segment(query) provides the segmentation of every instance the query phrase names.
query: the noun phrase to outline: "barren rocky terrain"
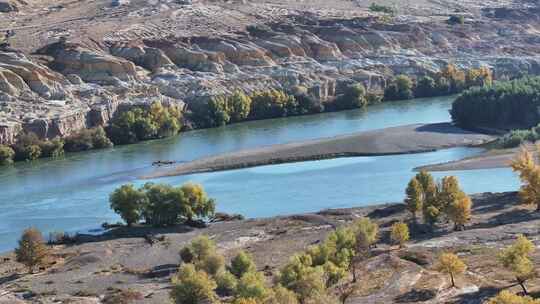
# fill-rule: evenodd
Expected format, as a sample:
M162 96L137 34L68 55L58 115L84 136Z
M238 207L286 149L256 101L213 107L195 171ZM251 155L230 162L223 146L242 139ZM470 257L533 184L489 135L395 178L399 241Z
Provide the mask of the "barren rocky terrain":
M397 9L396 17L368 11L371 1L260 0L250 1L132 0L60 1L2 0L0 4L0 31L10 31L9 43L3 45L0 51L0 143L11 143L21 129L32 131L44 138L67 135L79 129L105 124L121 106L158 100L181 107L206 100L208 96L225 93L238 89L248 92L272 87L290 90L296 86L305 86L311 96L324 102L339 93L344 84L361 81L370 91L380 90L392 75L403 73L415 76L433 73L449 61L463 67L487 65L494 70L496 78L539 73L539 9L535 1L520 0L494 1L452 0L378 1ZM465 24L448 24L449 15L465 16Z
M142 296L135 303L167 303L170 279L180 263L179 250L198 234L207 234L217 242L219 251L229 258L242 248L253 254L260 271L264 271L269 280L291 255L321 241L334 228L348 223L362 216L368 216L381 226L381 234L373 256L359 265L358 291L345 303L482 303L502 289L519 290L511 275L497 260L497 252L514 241L518 234L524 234L538 246L540 245L540 214L527 207L519 205L516 193L507 193L488 193L473 195L474 206L472 218L465 231L453 232L451 224L440 225L434 232L427 233L422 229L413 230L411 241L402 249L389 245L389 227L396 221L410 218L403 204L392 204L363 208L327 210L316 213L263 219L213 223L208 228L196 229L180 226L168 229L135 228L128 230L121 228L99 237L81 237L76 245L53 247L55 261L47 270L34 274L27 274L23 266L15 262L12 254L5 255L0 263L0 303L100 303L120 290L136 290ZM434 260L442 250L452 250L462 257L468 266L467 272L457 278L457 288L450 288L449 278L433 270ZM540 293L540 278L526 282L530 292ZM540 250L536 249L533 258L536 267L540 266ZM146 240L151 233L158 241L152 244Z

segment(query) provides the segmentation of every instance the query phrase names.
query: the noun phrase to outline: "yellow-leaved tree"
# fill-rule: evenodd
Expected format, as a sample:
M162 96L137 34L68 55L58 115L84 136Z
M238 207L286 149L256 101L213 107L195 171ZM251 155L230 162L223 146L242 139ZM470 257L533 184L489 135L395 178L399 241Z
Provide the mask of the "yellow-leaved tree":
M436 266L436 270L442 273L449 274L451 279L451 286L455 288L455 276L464 272L467 268L466 264L456 255L452 253L445 252L440 255Z
M402 222L398 222L394 224L393 224L391 228L391 238L393 242L398 244L400 249L401 248L402 248L405 243L409 240L410 236L408 225Z
M406 195L405 202L407 210L411 213L413 221L416 225L417 221L417 213L422 210L423 200L423 191L422 186L416 177L413 177L408 184L406 191Z
M511 163L511 168L518 173L522 183L519 193L521 200L524 204L529 204L536 205L538 211L540 211L540 167L530 151L523 147ZM540 145L536 145L536 151L540 150Z
M531 297L525 296L521 296L517 295L505 290L502 290L498 295L494 297L489 300L488 304L540 304L540 299L536 300L532 299Z
M536 276L536 272L533 264L529 257L533 252L535 248L534 244L524 236L520 235L513 245L509 246L500 253L499 258L504 267L512 271L516 277L516 280L523 290L524 294L528 294L525 284L526 281Z

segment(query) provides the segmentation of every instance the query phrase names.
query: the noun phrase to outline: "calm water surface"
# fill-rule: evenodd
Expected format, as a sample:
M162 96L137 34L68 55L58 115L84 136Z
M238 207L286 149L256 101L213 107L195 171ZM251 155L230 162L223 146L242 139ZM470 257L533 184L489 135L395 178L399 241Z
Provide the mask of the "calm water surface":
M359 110L243 123L220 128L187 132L173 138L114 148L107 150L73 154L57 160L44 160L0 168L0 252L13 248L21 231L32 224L43 231L71 231L95 229L104 221L118 221L117 217L108 207L108 194L117 187L125 182L144 183L135 177L151 170L151 162L157 160L187 161L206 156L248 148L325 137L407 124L450 121L448 112L453 98L445 97L383 104L370 107L367 111ZM218 210L241 213L249 217L259 217L319 210L324 208L354 206L370 203L400 201L403 197L403 190L409 178L413 175L412 168L431 163L448 161L480 153L478 149L457 148L442 151L412 155L346 158L269 166L222 172L164 178L157 181L178 184L189 180L203 183L210 195L218 200ZM451 173L458 176L467 192L502 191L516 189L519 183L509 169L494 169Z

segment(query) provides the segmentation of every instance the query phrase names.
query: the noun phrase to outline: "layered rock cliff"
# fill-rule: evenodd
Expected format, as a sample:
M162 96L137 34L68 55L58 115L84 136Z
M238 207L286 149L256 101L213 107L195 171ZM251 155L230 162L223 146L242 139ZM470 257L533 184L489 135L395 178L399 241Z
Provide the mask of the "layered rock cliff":
M182 106L200 102L212 95L229 93L237 89L249 92L271 88L278 88L289 91L298 86L306 87L311 96L324 102L339 93L344 83L361 82L370 90L381 90L394 74L408 74L414 77L434 73L449 62L464 67L490 66L496 78L540 73L539 9L529 2L515 1L499 7L488 2L477 3L468 10L451 1L444 3L466 17L464 24L448 24L448 16L405 7L399 9L396 17L367 12L360 0L355 7L337 1L335 11L318 2L311 8L279 9L280 5L256 2L247 4L198 2L187 5L173 1L127 2L115 7L104 1L98 1L95 7L87 7L89 18L70 18L82 4L61 3L58 8L49 7L43 16L38 3L31 3L20 9L33 16L42 16L48 23L31 22L25 27L10 26L18 34L0 52L0 143L10 143L21 129L30 130L43 137L65 136L77 130L107 123L120 106L157 100ZM20 24L20 12L4 13L13 24ZM64 18L55 24L50 18L57 15ZM28 40L31 30L37 33L35 40ZM183 22L192 22L193 28L187 30ZM0 27L11 28L0 20Z

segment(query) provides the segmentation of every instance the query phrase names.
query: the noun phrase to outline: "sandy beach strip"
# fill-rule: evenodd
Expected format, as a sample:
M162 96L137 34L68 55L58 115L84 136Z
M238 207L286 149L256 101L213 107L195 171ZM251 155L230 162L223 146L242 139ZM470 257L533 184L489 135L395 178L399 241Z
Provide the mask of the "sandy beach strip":
M264 165L353 156L368 156L401 154L426 152L446 148L462 146L476 146L494 140L494 136L463 130L449 123L437 123L433 124L416 124L375 130L314 140L269 146L213 156L175 165L174 167L160 168L153 173L142 178L152 178L181 175L204 172L218 171L251 167Z

